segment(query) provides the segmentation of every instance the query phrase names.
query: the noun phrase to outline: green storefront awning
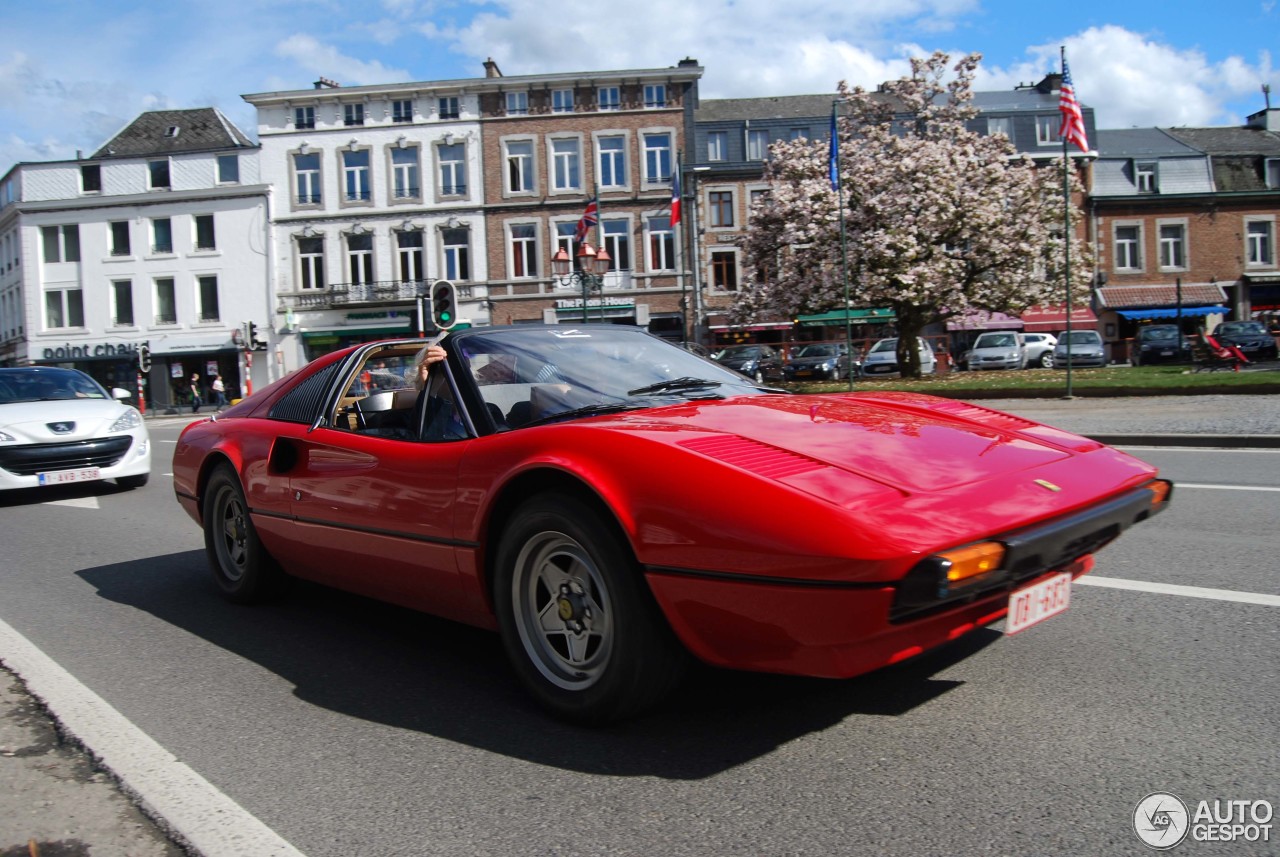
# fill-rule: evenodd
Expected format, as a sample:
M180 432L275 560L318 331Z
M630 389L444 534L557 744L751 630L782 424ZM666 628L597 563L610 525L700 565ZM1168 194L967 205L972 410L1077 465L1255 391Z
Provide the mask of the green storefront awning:
M873 308L865 309L837 310L815 315L801 315L796 318L797 323L803 326L819 326L842 325L847 322L857 324L893 322L897 319L892 308Z

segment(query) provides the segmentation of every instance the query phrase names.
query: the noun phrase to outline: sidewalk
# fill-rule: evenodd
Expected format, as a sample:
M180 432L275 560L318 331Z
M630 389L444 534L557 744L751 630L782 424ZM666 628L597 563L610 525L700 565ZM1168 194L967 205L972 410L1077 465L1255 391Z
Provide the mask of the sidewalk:
M142 815L107 772L101 771L69 731L56 725L55 719L12 673L0 667L0 784L0 857L79 857L104 855L134 857L177 857L189 853L173 842L160 827ZM1280 395L1165 396L1161 397L985 400L975 403L1113 443L1132 445L1191 445L1280 447ZM191 421L205 418L213 412L193 414L185 413L148 417L161 421ZM0 650L0 666L6 654Z

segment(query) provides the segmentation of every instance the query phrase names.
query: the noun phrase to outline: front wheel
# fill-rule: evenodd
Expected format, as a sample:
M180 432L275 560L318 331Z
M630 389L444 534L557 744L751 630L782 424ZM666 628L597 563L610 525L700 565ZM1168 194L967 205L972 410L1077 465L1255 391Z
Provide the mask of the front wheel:
M578 723L593 724L623 719L640 713L658 703L680 680L686 655L665 622L644 581L641 571L612 521L590 504L564 494L545 494L529 501L512 516L497 551L494 598L503 643L517 675L540 703L559 716Z
M214 579L225 598L236 603L251 603L276 594L284 581L283 574L258 537L238 477L228 466L218 467L206 485L203 513L206 551Z
M1054 367L1054 361L1052 352L1045 352L1040 357L1038 362L1041 368L1050 369Z

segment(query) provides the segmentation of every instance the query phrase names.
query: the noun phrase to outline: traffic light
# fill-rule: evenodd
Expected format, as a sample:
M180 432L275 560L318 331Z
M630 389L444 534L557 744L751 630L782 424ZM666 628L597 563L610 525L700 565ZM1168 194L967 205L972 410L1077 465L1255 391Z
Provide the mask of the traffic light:
M262 337L258 330L256 323L252 321L247 321L247 327L246 350L267 350L268 346L266 339Z
M144 373L149 372L151 368L151 354L149 346L145 343L139 346L137 358L139 370Z
M432 317L436 326L442 330L452 328L458 321L457 311L456 294L454 285L450 281L440 280L433 285L431 294L432 308Z

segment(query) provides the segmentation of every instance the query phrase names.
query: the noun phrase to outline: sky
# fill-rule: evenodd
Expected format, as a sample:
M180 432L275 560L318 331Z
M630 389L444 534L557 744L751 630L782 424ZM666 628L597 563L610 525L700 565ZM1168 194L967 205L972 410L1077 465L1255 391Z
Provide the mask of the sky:
M321 75L347 86L482 77L484 59L493 58L505 75L668 67L689 56L702 65L701 98L833 93L839 80L869 88L909 73L909 60L939 50L951 54L981 53L977 89L1004 91L1058 69L1060 49L1065 46L1078 99L1094 110L1098 129L1239 124L1265 106L1262 84L1271 84L1273 106L1279 107L1280 0L1084 0L1037 4L1019 0L651 0L636 3L514 0L250 0L237 4L189 0L0 0L0 176L16 162L70 159L93 152L142 111L214 106L255 139L257 119L242 94L309 88Z

